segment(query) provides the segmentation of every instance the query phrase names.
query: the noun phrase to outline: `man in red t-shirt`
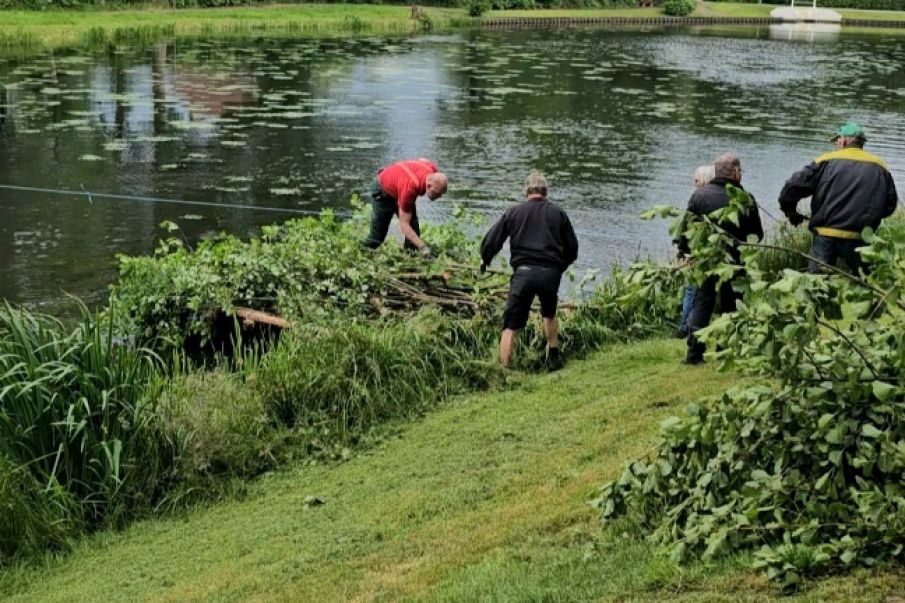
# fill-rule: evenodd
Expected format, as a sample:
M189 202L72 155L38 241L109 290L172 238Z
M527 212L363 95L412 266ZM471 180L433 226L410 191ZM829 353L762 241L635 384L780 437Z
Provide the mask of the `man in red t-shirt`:
M416 160L406 160L397 162L380 170L376 179L372 186L371 195L373 199L371 228L368 236L362 243L365 247L378 248L385 239L393 216L398 214L401 231L405 239L404 248L416 250L426 257L430 256L431 250L421 238L416 209L416 200L418 196L425 195L432 200L439 199L447 190L447 177L438 171L436 165L427 159L420 158Z

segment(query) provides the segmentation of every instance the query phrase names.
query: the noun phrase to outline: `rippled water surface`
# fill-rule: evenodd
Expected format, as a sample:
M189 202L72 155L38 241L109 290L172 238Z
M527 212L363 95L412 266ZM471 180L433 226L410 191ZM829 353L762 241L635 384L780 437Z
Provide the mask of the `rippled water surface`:
M786 176L831 147L825 140L840 122L855 119L867 127L870 149L884 157L905 191L905 37L876 34L794 41L775 39L768 30L618 31L585 29L473 33L394 40L307 41L268 40L180 42L92 55L71 51L0 62L0 184L308 210L326 207L347 211L352 191L361 190L379 167L397 158L422 155L433 158L451 178L450 193L438 202L418 202L423 219L442 220L456 201L494 217L517 198L520 182L531 167L549 173L553 197L569 210L582 244L580 268L606 268L641 253L665 257L670 247L664 224L639 221L638 211L658 203L685 204L694 168L731 149L743 157L744 181L769 214L778 215L775 199ZM175 220L190 239L218 229L243 234L287 216L245 209L201 207L0 190L0 297L53 308L68 292L99 302L116 273L115 253L148 253L162 233L157 224Z

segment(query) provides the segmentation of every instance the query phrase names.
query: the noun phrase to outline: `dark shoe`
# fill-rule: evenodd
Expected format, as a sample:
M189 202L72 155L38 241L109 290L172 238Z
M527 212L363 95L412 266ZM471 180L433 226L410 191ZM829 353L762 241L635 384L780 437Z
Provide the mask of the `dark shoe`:
M705 363L703 357L691 356L693 357L687 357L682 360L680 364L687 365L697 365Z
M549 348L546 355L545 364L546 370L549 372L553 372L561 369L564 363L559 348Z

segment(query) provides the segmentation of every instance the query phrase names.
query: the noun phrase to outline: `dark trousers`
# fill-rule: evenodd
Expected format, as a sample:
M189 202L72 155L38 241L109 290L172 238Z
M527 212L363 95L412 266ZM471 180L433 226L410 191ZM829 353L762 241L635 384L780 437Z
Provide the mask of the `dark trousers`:
M831 266L836 266L837 261L841 258L849 269L856 275L864 267L862 259L856 249L864 245L863 241L859 239L844 239L827 237L815 233L811 252L812 256ZM821 265L813 261L809 261L809 272L814 273L824 272L826 269Z
M373 249L378 247L385 241L392 218L399 213L397 200L381 190L376 181L371 186L372 206L371 225L369 235L362 242L362 246ZM417 210L413 207L412 216L410 224L415 233L420 236L420 228L417 215ZM418 250L409 240L405 238L404 249Z
M718 298L721 313L731 312L735 310L736 301L741 298L740 294L733 289L731 281L724 283L717 287L718 278L711 275L697 290L694 299L688 325L690 333L687 342L687 360L702 361L706 346L696 338L696 332L709 324Z

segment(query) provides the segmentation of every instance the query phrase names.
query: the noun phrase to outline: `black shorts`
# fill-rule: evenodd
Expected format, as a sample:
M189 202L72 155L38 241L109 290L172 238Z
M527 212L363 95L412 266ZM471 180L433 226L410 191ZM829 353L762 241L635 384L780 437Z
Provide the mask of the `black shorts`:
M562 274L560 270L549 267L524 265L517 268L511 278L509 292L503 315L503 329L521 330L526 324L535 295L540 299L541 315L546 318L555 318L558 300L558 292Z

